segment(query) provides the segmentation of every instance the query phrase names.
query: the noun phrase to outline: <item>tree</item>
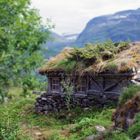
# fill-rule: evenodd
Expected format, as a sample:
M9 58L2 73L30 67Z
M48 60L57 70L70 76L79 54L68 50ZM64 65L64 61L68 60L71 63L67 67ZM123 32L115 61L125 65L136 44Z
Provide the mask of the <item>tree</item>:
M2 100L8 91L10 84L22 84L20 85L25 86L32 87L30 82L30 85L29 82L33 78L31 78L34 73L35 69L40 65L43 60L41 48L41 44L46 42L48 38L49 34L49 27L41 24L41 19L39 15L35 9L31 9L30 6L30 0L0 0L0 96L1 100Z

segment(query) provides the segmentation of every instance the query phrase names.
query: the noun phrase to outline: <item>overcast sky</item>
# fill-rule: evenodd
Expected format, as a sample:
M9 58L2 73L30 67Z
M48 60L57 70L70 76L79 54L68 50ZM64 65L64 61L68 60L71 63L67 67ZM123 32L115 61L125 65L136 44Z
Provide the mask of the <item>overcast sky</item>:
M100 15L110 14L115 12L127 9L133 9L140 8L140 0L32 0L32 6L35 8L39 9L40 14L43 18L45 20L46 18L50 18L55 25L55 31L60 34L67 33L78 33L82 31L88 21L93 18Z

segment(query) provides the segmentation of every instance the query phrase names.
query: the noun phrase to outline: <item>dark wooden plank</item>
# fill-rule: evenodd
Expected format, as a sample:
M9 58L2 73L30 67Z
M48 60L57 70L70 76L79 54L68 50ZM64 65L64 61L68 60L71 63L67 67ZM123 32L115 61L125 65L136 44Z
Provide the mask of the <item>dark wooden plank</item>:
M117 82L110 85L103 90L106 91L110 90L115 87L119 85L117 84L119 84L124 80L126 79L122 79L118 81Z

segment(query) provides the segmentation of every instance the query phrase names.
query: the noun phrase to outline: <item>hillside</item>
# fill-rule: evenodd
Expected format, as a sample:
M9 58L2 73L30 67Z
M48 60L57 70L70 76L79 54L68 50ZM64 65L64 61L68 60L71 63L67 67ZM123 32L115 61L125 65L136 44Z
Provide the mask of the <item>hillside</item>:
M48 50L46 55L45 53L46 58L50 58L50 57L54 56L60 52L64 47L71 46L83 47L84 45L85 44L90 42L91 43L103 42L110 39L114 42L127 41L129 40L134 41L139 41L140 39L140 8L136 10L128 10L115 13L116 14L102 16L96 17L89 21L86 26L84 30L79 34L75 34L61 35L58 34L53 32L51 34L51 41L44 45Z
M106 40L110 39L114 42L125 41L127 40L136 41L140 40L140 8L136 10L131 10L123 11L115 13L116 14L102 16L94 18L88 22L88 23L85 28L82 32L78 37L76 41L76 44L80 46L82 46L86 43L91 42L103 42Z
M56 34L58 33L51 32L50 37L52 39L43 46L48 50L46 54L45 53L46 58L49 58L56 55L57 54L65 47L68 46L73 46L76 38L78 35L79 34L74 34L62 35Z

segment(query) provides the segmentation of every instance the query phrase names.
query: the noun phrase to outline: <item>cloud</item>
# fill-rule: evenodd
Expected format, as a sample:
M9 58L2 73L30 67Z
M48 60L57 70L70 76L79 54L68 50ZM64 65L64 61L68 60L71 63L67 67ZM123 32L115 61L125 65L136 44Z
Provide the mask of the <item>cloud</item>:
M56 26L55 31L59 33L74 33L81 32L88 21L93 18L100 15L110 14L115 12L118 11L129 9L135 9L140 7L140 0L32 0L32 6L40 10L40 15L44 18L42 19L50 18L52 21Z

